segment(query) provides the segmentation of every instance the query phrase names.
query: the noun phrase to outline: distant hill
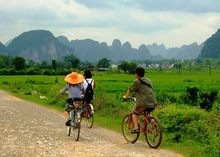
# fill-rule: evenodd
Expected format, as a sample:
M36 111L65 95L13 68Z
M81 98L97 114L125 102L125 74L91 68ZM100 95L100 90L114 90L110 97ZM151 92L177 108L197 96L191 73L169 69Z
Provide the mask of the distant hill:
M184 45L180 47L169 48L167 49L163 44L159 45L158 45L155 43L151 45L147 45L147 47L150 51L153 56L157 55L167 59L196 59L201 52L201 50L203 46L203 44L199 45L197 43L193 43L188 45Z
M185 45L184 45L179 48L169 48L168 51L167 58L172 59L170 58L179 59L196 59L198 57L201 52L202 44L201 46L196 43L191 43L193 44Z
M73 54L74 50L69 48L66 46L62 44L55 38L51 32L44 30L33 30L35 31L31 31L25 32L20 35L12 40L8 46L7 45L8 54L12 56L21 56L25 58L27 60L33 60L36 62L46 61L50 61L53 59L57 59L67 55Z
M86 60L92 62L96 62L101 59L103 58L107 58L115 62L125 60L145 60L149 58L150 58L150 53L146 46L142 45L138 49L132 48L131 44L128 42L126 42L122 45L120 40L117 39L113 40L112 45L108 46L107 43L103 42L99 43L98 41L90 40L92 39L79 40L75 40L69 41L66 37L62 36L57 37L57 38L61 43L70 48L74 48L75 52L75 53L80 59L85 61Z
M46 30L35 30L31 31L25 32L12 40L5 46L0 41L0 54L15 56L21 56L28 60L32 60L36 62L46 61L50 61L53 59L60 59L65 56L73 54L83 61L96 62L102 58L106 58L116 62L124 60L129 61L134 60L138 60L142 61L147 60L176 59L196 59L199 55L203 58L213 58L220 57L220 30L219 30L202 44L193 43L188 45L184 45L180 47L167 48L162 44L158 45L155 43L151 45L147 45L143 44L137 48L133 48L131 43L127 41L123 43L118 39L114 39L110 46L105 42L99 42L91 39L77 40L69 40L64 36L55 37L52 33Z
M5 55L7 54L7 47L6 49L5 45L3 45L0 41L0 54Z
M204 45L202 49L201 54L199 57L202 58L220 58L220 29L217 29L219 30L204 42Z
M164 44L156 45L158 44L154 43L152 44L148 44L147 47L152 55L155 56L160 56L165 58L167 55L168 51L166 47L165 48Z

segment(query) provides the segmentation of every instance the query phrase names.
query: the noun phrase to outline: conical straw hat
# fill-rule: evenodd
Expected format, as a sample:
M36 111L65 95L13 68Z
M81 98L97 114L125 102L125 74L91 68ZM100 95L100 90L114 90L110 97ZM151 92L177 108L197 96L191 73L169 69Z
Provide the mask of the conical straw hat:
M67 75L66 76L64 80L69 83L72 84L77 84L82 83L84 78L83 75L80 74L76 72L73 72Z

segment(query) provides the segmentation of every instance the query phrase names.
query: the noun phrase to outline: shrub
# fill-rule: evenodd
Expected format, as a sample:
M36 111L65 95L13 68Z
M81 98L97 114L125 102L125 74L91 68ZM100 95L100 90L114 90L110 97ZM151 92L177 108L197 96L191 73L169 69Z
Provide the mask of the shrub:
M177 100L176 96L172 94L170 94L164 91L157 93L156 98L157 98L157 102L162 105L170 103L175 103Z
M7 81L3 81L2 84L7 85L11 84Z
M218 91L214 90L210 91L212 92L202 92L200 95L201 100L200 104L200 108L209 111L212 109L213 104L217 97L218 93Z
M196 105L197 102L199 89L196 87L188 87L187 85L187 92L186 90L187 94L187 98L190 104L191 103L192 105Z

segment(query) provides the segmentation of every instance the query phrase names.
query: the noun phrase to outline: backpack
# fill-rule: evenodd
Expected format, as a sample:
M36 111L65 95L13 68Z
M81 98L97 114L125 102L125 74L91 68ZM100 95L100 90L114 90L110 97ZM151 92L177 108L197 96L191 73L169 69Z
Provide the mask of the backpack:
M92 86L93 79L90 84L86 79L85 79L88 85L86 89L84 97L86 102L89 103L90 103L93 98L93 94L94 94Z

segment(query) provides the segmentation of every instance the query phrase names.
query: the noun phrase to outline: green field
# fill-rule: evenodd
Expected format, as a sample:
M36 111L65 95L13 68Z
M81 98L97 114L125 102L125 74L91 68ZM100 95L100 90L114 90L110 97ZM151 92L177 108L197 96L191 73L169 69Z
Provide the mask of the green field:
M181 97L186 93L186 88L194 86L198 87L200 91L204 91L219 90L220 88L220 69L213 69L210 77L208 69L194 70L191 73L187 70L181 70L180 75L177 70L168 70L164 71L156 70L147 70L145 76L150 78L153 82L155 94L157 95L159 105L154 113L160 120L162 124L164 132L164 138L162 143L162 147L172 149L187 156L220 157L220 152L220 93L218 97L213 106L212 111L208 112L200 109L199 105L184 104ZM131 110L133 104L122 101L122 97L130 86L134 79L134 75L130 75L112 71L110 72L93 72L95 81L96 79L97 86L95 93L95 97L94 104L96 116L95 123L103 127L117 131L120 131L120 124L123 116ZM46 76L43 75L39 76L0 76L0 88L8 91L19 97L45 105L62 111L65 103L65 97L59 96L59 90L65 87L64 76ZM39 98L46 95L46 99L41 99Z

